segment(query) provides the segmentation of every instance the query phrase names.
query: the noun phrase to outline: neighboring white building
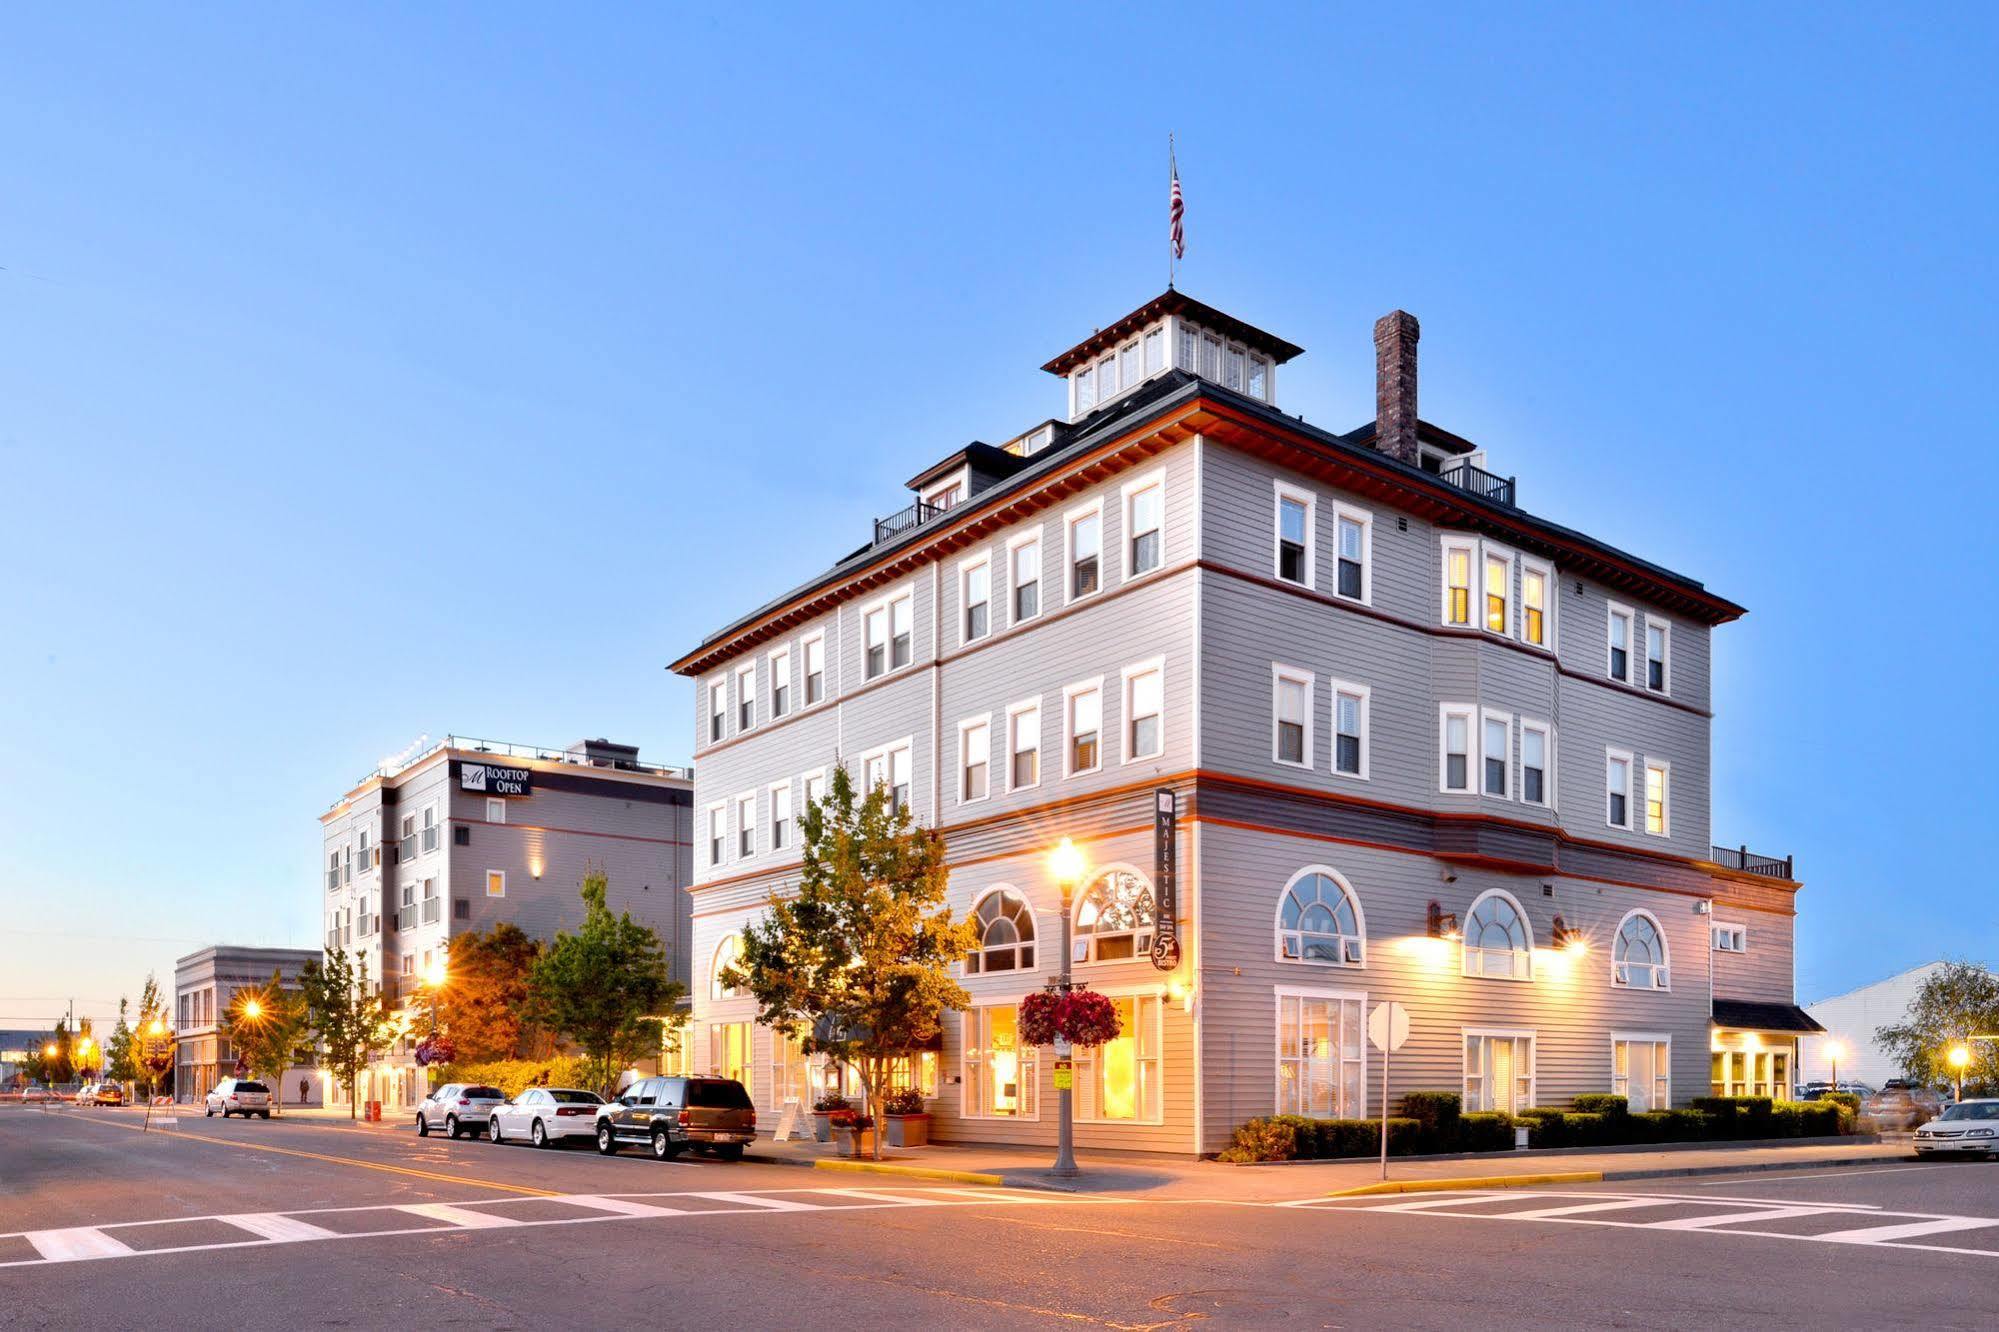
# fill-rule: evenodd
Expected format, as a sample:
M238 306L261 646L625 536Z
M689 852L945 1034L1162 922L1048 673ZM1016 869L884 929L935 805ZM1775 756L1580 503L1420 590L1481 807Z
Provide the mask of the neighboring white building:
M236 1073L236 1055L219 1022L240 990L266 987L276 972L288 988L296 986L303 968L322 959L320 950L240 947L216 944L176 960L174 1021L176 1042L175 1099L184 1103L199 1102L219 1081ZM316 1106L324 1103L325 1085L318 1067L308 1064L289 1068L273 1089L284 1106Z
M1848 992L1806 1006L1806 1011L1826 1029L1826 1035L1806 1037L1800 1062L1804 1080L1830 1079L1832 1062L1827 1049L1828 1040L1839 1043L1839 1080L1856 1080L1878 1088L1887 1079L1903 1076L1905 1070L1874 1040L1877 1029L1901 1022L1926 981L1946 965L1940 961L1916 967Z

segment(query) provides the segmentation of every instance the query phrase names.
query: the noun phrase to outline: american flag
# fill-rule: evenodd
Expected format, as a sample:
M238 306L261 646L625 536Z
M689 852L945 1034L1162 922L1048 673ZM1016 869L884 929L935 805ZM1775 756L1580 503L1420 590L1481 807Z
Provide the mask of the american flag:
M1184 214L1184 203L1176 162L1171 167L1170 214L1170 237L1172 253L1175 259L1184 259L1185 245L1183 220Z

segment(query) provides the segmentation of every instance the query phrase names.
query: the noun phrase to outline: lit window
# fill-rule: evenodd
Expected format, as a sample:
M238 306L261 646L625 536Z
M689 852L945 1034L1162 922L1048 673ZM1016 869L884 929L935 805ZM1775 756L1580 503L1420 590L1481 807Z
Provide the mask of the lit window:
M1161 1119L1160 1036L1162 1003L1159 995L1118 995L1110 998L1119 1020L1119 1036L1101 1046L1076 1050L1078 1068L1077 1085L1082 1091L1076 1117L1090 1121L1156 1122Z
M1611 750L1607 755L1607 822L1611 827L1630 829L1630 794L1633 760L1631 755Z
M1131 671L1125 678L1126 749L1125 762L1157 757L1163 752L1163 689L1161 668L1157 665Z
M1366 577L1370 522L1366 516L1342 506L1336 513L1337 565L1336 592L1342 597L1363 601L1367 600Z
M1274 759L1280 763L1309 767L1311 697L1313 688L1313 676L1276 666L1273 673L1274 701Z
M709 691L710 703L710 742L716 742L724 738L726 724L727 702L727 688L725 680L717 680L711 684Z
M738 712L738 731L747 731L753 727L755 715L755 667L753 662L739 667L736 674L736 692Z
M1164 481L1155 479L1128 491L1125 496L1125 516L1128 546L1128 577L1135 577L1158 568L1163 558L1162 540Z
M1028 703L1009 708L1009 783L1012 791L1037 786L1039 777L1040 712L1038 703Z
M1665 941L1656 921L1646 912L1633 911L1620 924L1613 948L1613 985L1626 988L1666 990L1670 988L1668 959Z
M964 960L964 971L968 975L1031 969L1035 966L1035 929L1031 910L1020 895L1008 889L1000 889L989 893L979 901L972 914L972 921L978 932L978 945Z
M1509 631L1508 601L1511 579L1511 562L1507 558L1488 555L1485 560L1485 628L1491 632L1503 634Z
M1095 771L1100 766L1101 692L1097 685L1071 687L1067 694L1068 774L1073 775Z
M1449 544L1444 547L1445 593L1444 617L1447 624L1468 627L1471 623L1471 572L1473 557L1473 548L1469 543Z
M1669 627L1666 623L1648 618L1646 624L1646 685L1648 689L1659 692L1666 692L1669 687L1668 655L1669 647Z
M1365 1112L1364 1077L1364 1005L1359 997L1280 993L1277 1000L1277 1111L1320 1118L1357 1117Z
M971 1118L1037 1118L1036 1085L1036 1050L1021 1043L1017 1006L1009 1005L966 1009L963 1021L965 1045L961 1114Z
M1547 614L1549 573L1546 568L1523 560L1522 571L1522 604L1523 612L1522 635L1525 641L1537 646L1548 647Z
M1312 581L1312 535L1315 499L1308 493L1279 486L1277 493L1277 531L1276 574L1281 580L1309 587Z
M1370 690L1334 681L1333 688L1335 741L1333 761L1335 772L1362 778L1367 776L1367 731Z
M820 702L825 696L825 648L823 635L816 635L804 641L804 702L808 707Z
M1072 601L1098 592L1101 585L1101 509L1093 508L1070 519L1068 524L1070 565L1071 571L1069 594Z
M988 793L988 774L990 759L990 733L988 720L983 719L961 723L959 730L961 777L959 797L961 802L966 803L985 799Z
M506 871L492 870L486 873L486 896L490 898L504 898L506 894ZM427 879L424 886L426 899L434 899L436 892L434 879ZM425 913L427 919L436 919L433 913L428 906Z
M770 684L771 706L771 715L774 720L785 716L789 710L790 696L790 653L788 649L781 649L769 655L767 666Z
M1012 591L1012 614L1015 624L1030 619L1040 612L1040 560L1041 544L1038 535L1010 545L1010 579Z
M1345 884L1328 870L1316 869L1301 872L1286 888L1281 898L1278 925L1278 957L1283 960L1358 966L1364 963L1364 943L1356 902Z
M1532 970L1532 942L1526 920L1517 903L1503 892L1494 890L1481 897L1467 916L1463 929L1463 973L1467 976L1525 980L1530 979Z
M1511 718L1504 714L1489 713L1484 716L1482 753L1483 791L1485 795L1503 798L1509 797L1509 775L1511 756Z
M792 821L791 790L789 783L780 783L772 787L770 793L771 819L770 845L773 850L781 850L789 845Z
M753 793L738 797L736 807L736 823L738 839L737 853L740 859L752 856L755 850L755 797Z
M1135 871L1116 869L1106 871L1093 880L1076 905L1073 962L1084 963L1131 959L1146 956L1150 951L1155 918L1154 900L1150 883Z
M1470 756L1472 711L1468 708L1446 706L1441 712L1441 763L1440 786L1444 792L1470 792Z
M989 623L991 571L990 561L983 558L962 568L963 621L963 640L968 643L984 637L988 631Z
M1648 763L1645 770L1646 782L1646 832L1655 835L1667 835L1669 831L1669 768L1663 763Z
M1608 671L1610 678L1625 683L1630 683L1630 654L1633 620L1633 612L1627 608L1613 604L1609 608L1608 639L1609 644Z
M1548 782L1549 732L1544 723L1522 721L1521 729L1521 799L1529 804L1546 805L1551 804Z
M1491 1112L1518 1113L1535 1104L1535 1042L1532 1032L1479 1032L1466 1034L1465 1044L1463 1108L1469 1112Z

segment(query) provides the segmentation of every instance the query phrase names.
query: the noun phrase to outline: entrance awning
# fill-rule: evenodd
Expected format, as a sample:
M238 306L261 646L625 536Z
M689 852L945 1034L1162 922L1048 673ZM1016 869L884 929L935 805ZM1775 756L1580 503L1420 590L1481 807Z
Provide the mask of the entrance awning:
M1723 1029L1794 1034L1820 1033L1826 1029L1801 1008L1792 1004L1715 998L1712 1003L1712 1026Z

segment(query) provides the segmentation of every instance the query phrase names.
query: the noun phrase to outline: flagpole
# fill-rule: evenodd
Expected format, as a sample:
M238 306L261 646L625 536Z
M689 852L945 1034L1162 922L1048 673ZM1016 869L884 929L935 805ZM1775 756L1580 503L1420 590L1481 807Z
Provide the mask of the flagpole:
M1175 249L1171 233L1169 229L1169 290L1174 289L1177 272ZM1177 160L1175 154L1173 133L1169 131L1169 174L1170 182L1177 182Z

